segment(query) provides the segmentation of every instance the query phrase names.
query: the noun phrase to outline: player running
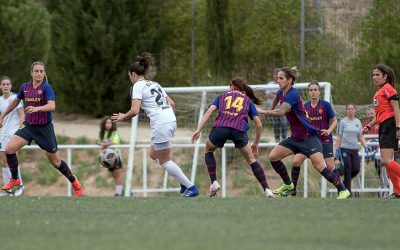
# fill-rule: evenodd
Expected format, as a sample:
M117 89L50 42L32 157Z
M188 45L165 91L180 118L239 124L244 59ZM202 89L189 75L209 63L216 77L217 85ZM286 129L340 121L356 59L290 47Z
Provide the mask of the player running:
M172 138L174 137L176 129L176 118L173 110L174 104L172 100L158 83L144 79L153 63L154 64L155 60L151 54L145 52L137 57L138 61L133 63L130 68L128 74L133 86L131 90L131 109L126 113L115 113L110 117L115 123L138 115L141 107L145 111L150 120L150 126L152 130L151 140L152 144L150 148L150 157L161 165L177 181L181 184L181 193L183 193L183 197L194 197L199 195L199 190L185 175L177 164L171 160L171 154Z
M258 152L258 144L260 140L262 129L262 124L254 104L260 104L263 102L256 97L253 91L242 78L234 78L230 83L230 90L219 95L213 102L203 117L198 127L192 137L192 143L196 141L199 137L202 129L213 112L218 109L219 114L214 123L213 128L206 143L205 163L211 180L211 184L209 188L209 197L216 196L218 191L220 190L220 186L217 181L216 170L216 161L213 152L218 148L222 148L227 140L232 140L235 145L242 153L245 159L250 166L255 176L261 185L267 198L274 198L274 194L270 190L262 167L255 157ZM247 131L249 130L248 117L252 118L256 126L256 137L254 141L250 146L248 142Z
M320 84L316 81L312 81L308 86L310 100L303 105L311 121L311 125L319 130L319 139L322 145L323 152L323 156L325 160L326 165L330 170L335 171L333 148L333 143L332 132L335 128L337 124L337 120L335 112L329 102L320 99ZM285 191L280 195L285 196L291 195L295 196L297 192L296 189L298 180L300 173L300 167L307 158L303 153L295 154L292 165L291 178L294 185L294 189ZM337 175L339 173L335 172Z
M14 187L18 187L21 183L18 172L18 161L16 152L24 146L31 143L34 140L40 148L46 151L49 162L65 176L72 184L76 196L79 197L83 195L83 188L76 177L71 172L68 166L60 157L58 151L56 138L52 122L52 116L51 112L55 110L55 96L52 87L48 82L44 80L46 76L45 65L41 62L34 62L31 66L31 71L32 81L23 84L20 88L16 98L10 103L8 107L0 116L0 127L3 126L4 118L17 107L22 99L26 105L25 110L26 115L24 125L11 137L6 149L7 162L11 172L11 177L6 185L1 188L5 191L9 190Z
M285 191L294 189L295 187L291 180L283 163L282 159L290 155L301 153L310 158L315 169L337 188L339 192L337 199L346 199L350 196L350 192L346 189L338 176L333 171L326 167L322 152L323 152L322 146L317 134L318 130L312 126L306 111L304 108L299 92L293 86L298 76L297 68L284 67L278 74L278 83L280 88L275 99L281 103L280 109L270 110L266 111L260 108L258 109L260 113L272 116L286 116L290 125L291 133L290 137L282 141L271 150L269 157L271 164L274 169L281 177L284 183L281 187L273 191L275 195L280 195Z

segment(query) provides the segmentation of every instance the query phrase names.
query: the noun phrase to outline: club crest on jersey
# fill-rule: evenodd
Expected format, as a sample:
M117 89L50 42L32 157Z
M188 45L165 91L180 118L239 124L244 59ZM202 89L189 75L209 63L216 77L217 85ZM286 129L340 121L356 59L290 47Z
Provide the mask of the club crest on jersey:
M378 99L373 99L373 103L376 108L379 104L379 103Z
M39 95L43 93L42 90L38 90L38 92L37 92Z
M322 114L323 112L323 110L321 109L319 109L319 113Z

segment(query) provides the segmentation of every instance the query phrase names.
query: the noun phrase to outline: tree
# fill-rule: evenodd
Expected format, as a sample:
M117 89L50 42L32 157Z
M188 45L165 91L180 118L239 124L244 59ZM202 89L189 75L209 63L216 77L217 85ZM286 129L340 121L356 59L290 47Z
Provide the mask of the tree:
M21 83L30 79L30 64L38 60L46 62L50 48L50 25L51 20L48 12L44 6L33 1L29 0L19 1L0 1L0 30L2 37L0 40L0 51L2 51L0 62L0 74L9 76L14 83L14 91L16 91Z
M114 1L100 0L87 1L83 0L69 1L52 0L48 6L52 6L51 12L53 16L52 31L51 71L54 75L55 89L60 97L62 111L102 116L121 110L130 108L129 95L130 83L127 74L130 64L136 60L135 56L144 51L158 53L158 25L157 20L158 10L156 1L151 2L127 0Z

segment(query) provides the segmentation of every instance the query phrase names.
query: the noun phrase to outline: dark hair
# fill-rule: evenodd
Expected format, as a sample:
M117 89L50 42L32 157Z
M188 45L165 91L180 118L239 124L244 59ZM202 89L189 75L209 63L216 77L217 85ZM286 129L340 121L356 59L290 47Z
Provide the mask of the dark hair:
M107 120L111 120L111 117L109 116L105 116L107 117L104 117L100 124L100 127L99 138L101 142L104 138L105 131L107 130L105 126ZM112 122L112 126L110 130L109 131L109 136L111 136L113 132L117 130L117 126L115 122Z
M9 80L10 82L10 84L12 84L11 79L7 76L2 76L0 79L0 83L4 80Z
M130 73L135 72L136 74L141 76L141 75L145 76L149 71L150 66L153 66L155 62L155 60L152 54L145 52L144 51L141 55L137 56L137 61L131 64L129 71Z
M293 68L287 67L282 68L281 70L284 74L287 79L291 78L292 80L292 84L293 86L295 82L300 75L298 72L296 67L291 67Z
M231 83L235 88L236 89L246 94L254 103L258 105L262 104L262 100L255 96L255 94L253 90L247 83L245 80L239 77L236 77L231 80Z
M378 69L380 71L385 75L386 73L387 77L386 82L393 86L395 89L396 82L394 70L390 67L384 64L379 64L375 66L374 69Z
M320 89L320 86L318 82L314 80L315 81L313 81L308 84L308 88L309 90L310 86L314 85L318 86L318 89Z

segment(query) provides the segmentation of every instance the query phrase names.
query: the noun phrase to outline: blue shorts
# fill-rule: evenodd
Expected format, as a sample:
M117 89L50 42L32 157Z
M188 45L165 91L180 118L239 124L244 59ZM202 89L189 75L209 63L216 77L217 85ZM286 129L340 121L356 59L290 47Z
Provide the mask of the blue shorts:
M209 139L213 145L217 146L218 148L222 148L226 142L228 140L232 140L235 145L235 148L241 148L245 147L248 143L248 141L247 132L239 131L239 130L227 127L215 127L217 128L213 128L211 132L210 131Z
M47 151L49 153L54 153L58 151L57 143L53 125L51 122L47 124L43 125L28 125L25 121L24 123L24 127L19 129L15 134L16 135L22 138L27 141L28 141L28 145L30 145L33 139L39 147L43 150Z
M319 139L316 135L312 135L314 136L311 136L307 139L303 141L297 141L292 138L292 137L287 138L281 141L279 144L280 145L293 151L295 155L296 154L300 153L308 157L309 157L313 154L318 152L323 153L323 148L321 143Z

